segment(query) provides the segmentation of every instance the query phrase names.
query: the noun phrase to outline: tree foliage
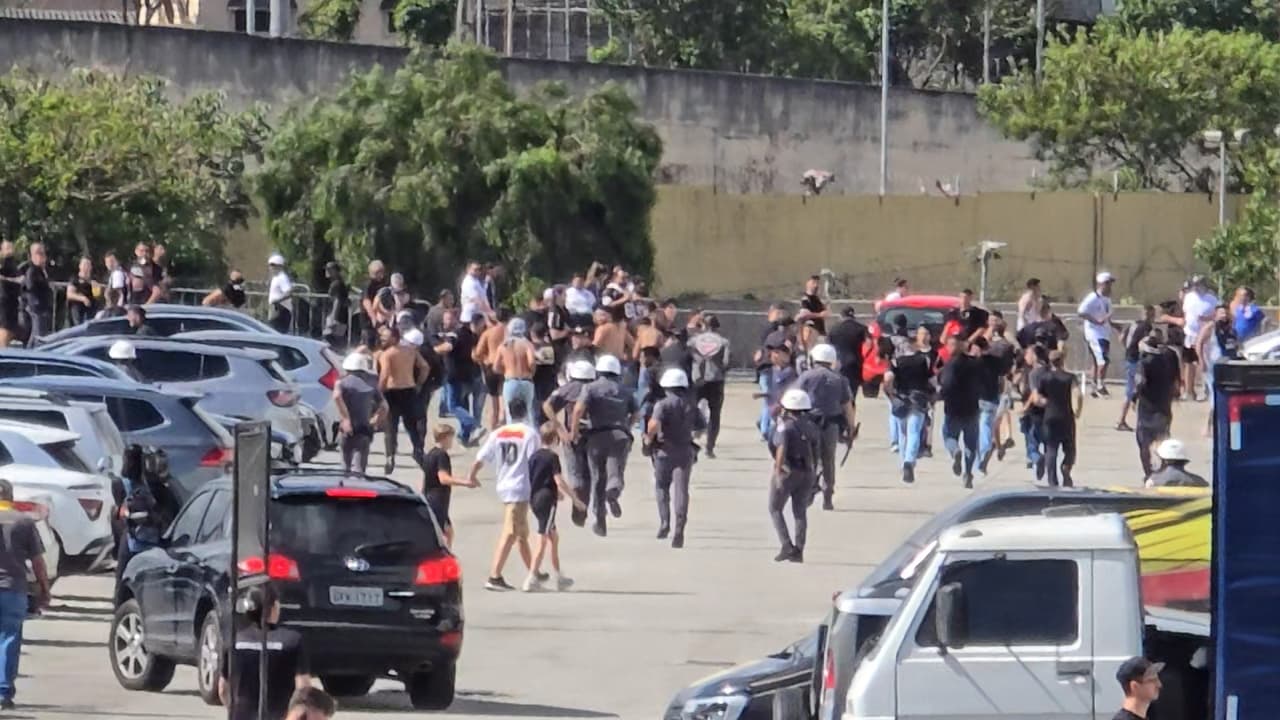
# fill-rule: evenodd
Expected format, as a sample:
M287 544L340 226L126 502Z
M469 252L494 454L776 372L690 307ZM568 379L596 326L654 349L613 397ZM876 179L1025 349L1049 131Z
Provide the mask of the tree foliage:
M455 0L400 0L394 12L395 26L406 42L432 48L442 47L448 43L454 31L455 13Z
M334 97L317 100L288 114L266 150L266 162L257 180L272 240L306 273L335 257L350 267L360 267L371 257L380 257L418 283L453 284L457 265L468 258L500 261L513 271L517 283L529 277L564 277L588 258L622 263L643 273L653 266L648 217L655 200L654 177L662 146L654 130L635 121L636 107L620 87L608 85L580 99L571 99L560 85L542 85L526 98L518 98L499 74L495 57L475 47L451 46L440 58L417 50L394 75L377 69L350 77Z
M298 17L298 27L301 35L308 38L344 42L350 41L353 37L360 18L360 0L311 0Z
M1280 143L1270 134L1252 140L1248 162L1242 164L1242 185L1252 188L1238 221L1216 229L1210 236L1197 240L1194 249L1196 257L1208 267L1213 278L1224 288L1246 285L1255 288L1262 299L1268 297L1268 290L1277 290L1277 272L1280 265L1280 204Z
M1280 32L1280 9L1274 0L1214 0L1210 3L1203 0L1125 0L1117 5L1117 18L1126 29L1134 32L1143 30L1164 31L1180 26L1192 29L1255 32L1274 39Z
M129 251L138 240L163 242L170 248L173 261L185 274L199 274L221 264L222 235L229 226L244 222L252 208L243 175L246 159L257 154L267 128L260 112L228 113L220 96L202 93L178 104L167 99L163 82L152 78L119 78L92 71L77 71L57 81L15 71L0 78L0 239L45 242L55 263L71 268L76 255L88 253L98 259L106 250Z

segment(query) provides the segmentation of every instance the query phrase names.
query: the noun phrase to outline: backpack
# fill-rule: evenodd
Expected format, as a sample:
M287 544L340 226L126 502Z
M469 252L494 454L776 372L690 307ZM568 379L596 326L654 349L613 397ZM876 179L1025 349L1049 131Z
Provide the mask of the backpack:
M691 382L695 385L699 385L711 382L722 382L726 379L721 357L728 342L723 336L713 332L704 332L690 338L688 345L689 352L692 362Z

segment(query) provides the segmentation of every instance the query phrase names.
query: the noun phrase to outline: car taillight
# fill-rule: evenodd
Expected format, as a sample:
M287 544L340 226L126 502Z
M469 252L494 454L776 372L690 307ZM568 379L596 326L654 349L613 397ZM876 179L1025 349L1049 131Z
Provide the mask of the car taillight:
M459 582L461 578L461 570L456 558L450 554L426 560L418 565L415 580L415 585L436 585Z
M233 458L233 451L229 448L219 446L215 446L205 453L200 460L201 467L221 467L232 462Z
M296 405L298 401L298 395L292 391L286 390L274 390L266 392L266 394L271 403L279 407L292 407Z
M335 368L331 367L319 380L320 384L331 390L335 387L339 379L339 371Z
M338 498L366 499L378 497L378 491L370 489L342 487L333 487L325 490L325 495L329 497Z
M300 580L300 572L297 563L291 558L283 554L271 553L265 561L261 556L252 556L240 560L237 565L242 575L250 575L265 574L272 580Z
M27 501L14 501L11 508L16 511L26 513L38 520L46 519L48 515L48 509L43 504Z
M85 498L79 498L78 501L83 510L85 511L90 521L96 521L102 512L103 504L101 500Z

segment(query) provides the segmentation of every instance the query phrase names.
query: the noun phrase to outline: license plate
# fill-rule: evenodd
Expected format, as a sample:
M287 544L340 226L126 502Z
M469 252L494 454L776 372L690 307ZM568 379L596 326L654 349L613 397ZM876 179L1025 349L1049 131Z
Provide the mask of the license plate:
M334 605L361 607L381 607L383 603L383 592L381 588L331 586L329 590L330 603Z

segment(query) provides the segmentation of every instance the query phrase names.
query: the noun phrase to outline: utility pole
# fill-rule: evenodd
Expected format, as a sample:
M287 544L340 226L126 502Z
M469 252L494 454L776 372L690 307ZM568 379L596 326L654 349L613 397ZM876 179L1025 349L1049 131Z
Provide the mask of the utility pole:
M1035 66L1036 82L1040 82L1042 75L1043 57L1045 41L1045 13L1044 0L1036 0L1036 35Z
M510 58L514 52L513 34L514 30L515 0L507 0L506 6L505 29L505 55Z
M983 16L982 14L983 26L982 30L983 36L983 84L989 84L991 81L991 62L990 55L991 39L990 35L991 31L991 13L990 0L983 4Z
M880 113L880 157L879 180L879 193L882 198L887 193L888 167L888 103L890 36L890 0L882 0L881 47L881 90Z

